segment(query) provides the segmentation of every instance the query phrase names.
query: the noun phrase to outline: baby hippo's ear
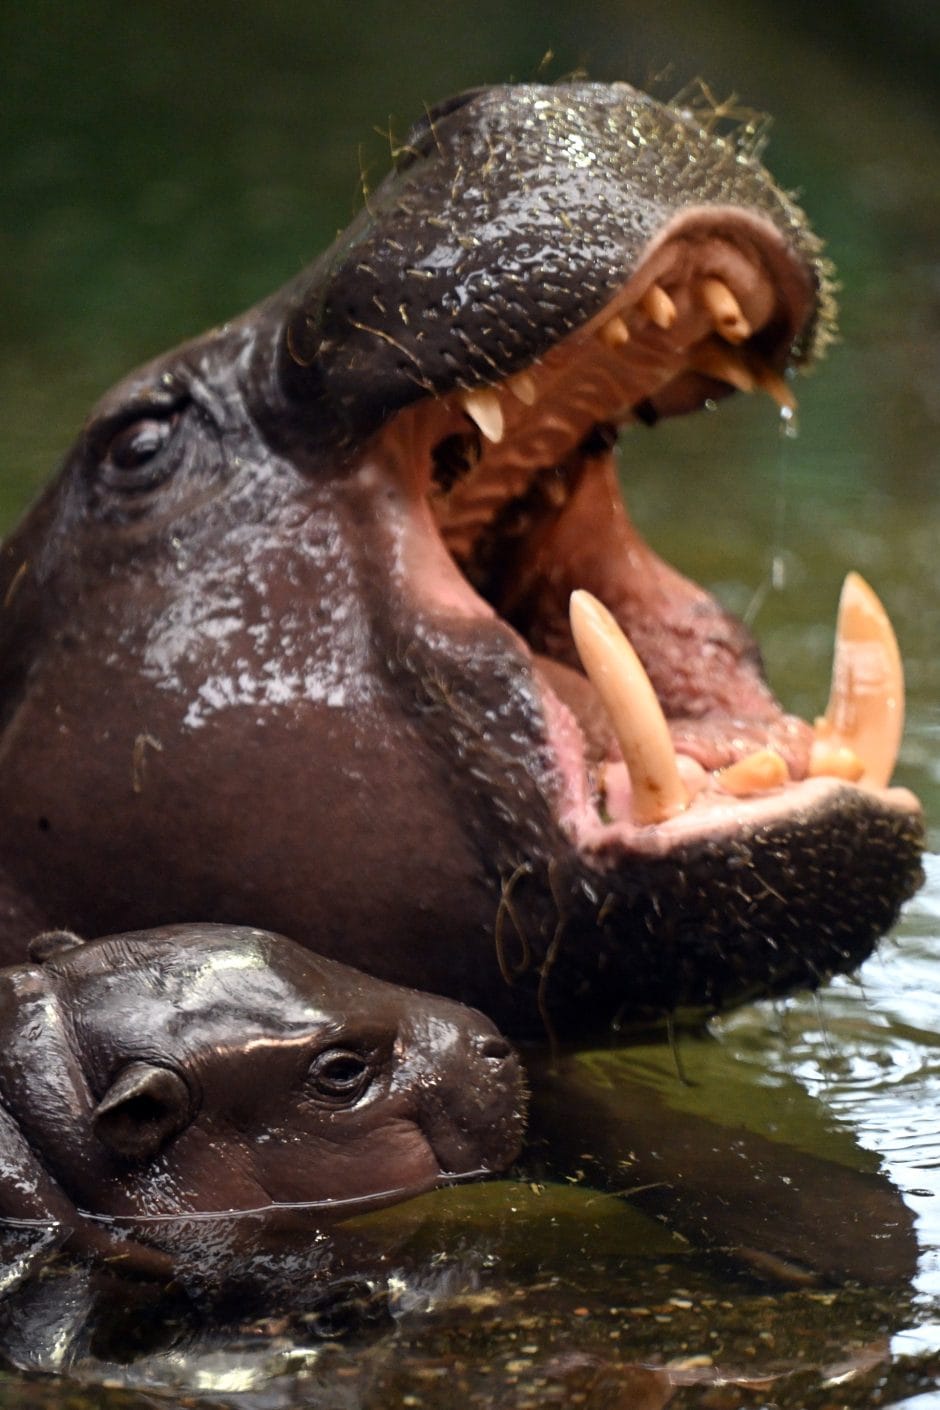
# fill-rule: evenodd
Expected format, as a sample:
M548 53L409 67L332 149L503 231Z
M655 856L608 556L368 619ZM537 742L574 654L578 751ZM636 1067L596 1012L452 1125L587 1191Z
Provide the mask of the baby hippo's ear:
M42 964L68 951L82 946L85 942L81 937L67 930L54 930L40 933L28 943L28 956L33 963Z
M189 1089L181 1077L171 1069L144 1062L134 1062L123 1069L95 1109L92 1120L93 1128L100 1141L116 1155L138 1161L153 1158L171 1138L184 1129L192 1119L193 1105Z

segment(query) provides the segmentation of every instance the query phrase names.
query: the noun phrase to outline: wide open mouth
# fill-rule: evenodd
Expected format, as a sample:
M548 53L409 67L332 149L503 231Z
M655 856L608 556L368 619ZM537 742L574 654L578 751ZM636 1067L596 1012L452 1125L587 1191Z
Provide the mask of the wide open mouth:
M839 610L832 692L826 713L812 725L785 713L763 679L757 648L745 630L706 593L657 557L634 529L620 496L612 452L620 428L691 409L735 391L767 391L787 416L796 406L785 372L793 345L811 319L815 296L809 273L768 223L738 211L700 209L673 222L649 248L638 269L599 313L523 369L495 383L422 400L395 416L378 438L379 453L416 495L421 525L447 552L422 550L422 594L468 616L501 616L526 644L561 782L555 812L578 847L654 849L818 804L836 789L862 788L891 810L917 811L917 801L905 790L889 789L903 727L903 677L891 625L871 590L853 573L847 580Z

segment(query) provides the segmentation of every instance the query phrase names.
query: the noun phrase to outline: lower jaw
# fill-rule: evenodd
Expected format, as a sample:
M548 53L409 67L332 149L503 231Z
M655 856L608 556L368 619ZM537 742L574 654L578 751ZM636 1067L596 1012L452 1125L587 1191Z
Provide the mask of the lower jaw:
M461 972L473 991L461 994L514 1036L604 1041L612 1023L632 1028L676 1015L699 1018L756 997L779 995L855 968L866 958L921 880L919 863L923 840L918 802L907 790L861 787L836 778L806 779L752 798L736 798L706 784L683 811L650 826L601 813L579 722L544 677L538 658L491 612L457 617L427 595L399 600L396 632L414 643L408 690L434 675L431 743L441 751L446 786L479 861L479 905L465 922L479 963ZM453 930L453 912L440 919Z
M612 829L595 835L572 855L567 886L556 873L553 894L571 898L551 919L551 941L541 955L528 929L525 882L516 889L513 911L528 934L528 968L514 963L516 936L509 928L505 964L518 1000L517 1014L526 1012L524 993L527 988L530 1031L579 1041L613 1029L631 1030L666 1020L692 1024L742 1003L817 987L834 975L853 971L867 958L921 882L922 829L910 795L893 789L889 800L833 783L809 782L800 809L770 817L739 815L723 834L664 836L660 830L639 844Z

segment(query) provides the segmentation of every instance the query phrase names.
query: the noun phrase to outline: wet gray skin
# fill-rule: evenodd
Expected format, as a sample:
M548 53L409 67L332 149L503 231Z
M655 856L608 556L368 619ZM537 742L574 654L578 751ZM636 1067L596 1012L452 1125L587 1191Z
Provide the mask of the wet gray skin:
M832 332L827 273L805 219L754 158L624 84L485 89L442 106L412 133L393 172L346 234L310 269L259 308L135 372L101 401L54 482L6 543L2 559L0 637L0 951L14 959L28 935L51 924L94 934L195 918L272 927L379 976L475 1003L508 1031L577 1036L687 1008L699 1013L820 981L860 963L918 883L922 824L911 794L806 778L810 727L783 712L763 680L758 648L742 625L651 553L612 498L614 423L657 420L732 391L714 368L715 333L693 296L699 277L717 268L738 294L751 331L738 352L763 381L811 358ZM774 798L717 815L700 805L678 826L608 825L601 767L617 750L574 654L566 617L568 591L584 585L610 605L635 642L684 754L711 769L767 744L785 756L794 782ZM528 368L539 386L502 394L507 434L495 449L462 408L460 389L489 387ZM615 307L630 325L631 342L614 367L599 338L580 331ZM654 275L676 298L679 334L662 329L641 308Z
M310 1246L311 1236L354 1214L406 1198L452 1178L504 1169L519 1151L524 1119L524 1088L519 1065L509 1046L483 1016L452 1002L385 984L260 930L205 925L120 935L84 944L68 933L51 932L32 945L33 962L0 971L0 1224L19 1232L25 1258L34 1230L44 1255L50 1233L58 1246L138 1271L166 1275L182 1266L216 1276L224 1263L288 1237ZM5 1249L5 1279L17 1276L17 1257Z

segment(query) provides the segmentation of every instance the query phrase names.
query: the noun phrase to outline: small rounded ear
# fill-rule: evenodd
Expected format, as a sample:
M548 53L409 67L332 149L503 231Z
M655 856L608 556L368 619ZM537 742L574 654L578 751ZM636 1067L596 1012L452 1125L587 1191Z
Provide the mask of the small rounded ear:
M35 963L42 964L59 955L83 945L85 941L75 933L65 930L54 930L40 933L28 943L28 958Z
M181 1077L171 1069L144 1062L135 1062L123 1069L95 1109L92 1122L96 1136L110 1151L124 1158L141 1161L154 1157L170 1139L190 1124L193 1112L189 1089Z

